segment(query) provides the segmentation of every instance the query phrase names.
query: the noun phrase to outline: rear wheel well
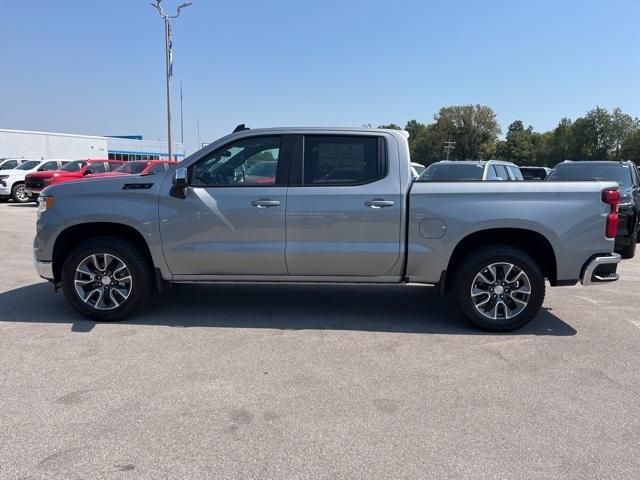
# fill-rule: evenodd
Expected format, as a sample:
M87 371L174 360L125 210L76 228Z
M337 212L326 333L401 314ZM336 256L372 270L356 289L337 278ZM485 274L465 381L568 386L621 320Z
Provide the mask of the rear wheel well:
M52 260L53 264L53 271L56 284L61 280L63 265L69 255L75 247L81 243L94 238L109 236L128 240L138 246L152 268L154 267L152 257L147 243L141 233L134 228L124 224L104 222L94 222L75 225L64 230L57 238L54 245Z
M557 267L555 253L549 241L542 235L532 230L512 228L492 229L472 233L460 241L453 252L448 265L446 286L449 287L455 271L462 260L477 248L490 245L508 245L522 250L532 257L540 267L544 275L553 286L557 283Z

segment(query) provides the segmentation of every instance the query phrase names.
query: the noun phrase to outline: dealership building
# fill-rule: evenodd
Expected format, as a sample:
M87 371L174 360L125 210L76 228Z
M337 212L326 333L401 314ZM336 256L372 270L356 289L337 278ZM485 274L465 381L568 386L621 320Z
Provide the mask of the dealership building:
M164 141L144 139L141 135L113 136L92 136L45 132L13 130L0 129L0 159L7 158L42 159L90 159L143 160L168 159L168 144ZM182 160L185 155L183 143L172 143L174 160Z

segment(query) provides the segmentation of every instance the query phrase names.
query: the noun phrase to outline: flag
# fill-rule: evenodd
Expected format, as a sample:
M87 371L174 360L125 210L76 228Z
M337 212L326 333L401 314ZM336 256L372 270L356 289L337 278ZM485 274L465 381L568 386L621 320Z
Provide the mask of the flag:
M172 39L172 35L171 26L169 22L168 27L168 36L169 54L168 52L169 58L169 76L172 77L173 73L173 60Z

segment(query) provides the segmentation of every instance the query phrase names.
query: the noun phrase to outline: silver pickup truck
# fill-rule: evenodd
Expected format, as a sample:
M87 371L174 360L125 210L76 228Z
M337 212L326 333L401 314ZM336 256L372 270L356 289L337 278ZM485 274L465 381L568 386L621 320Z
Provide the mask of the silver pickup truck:
M430 284L453 293L466 317L483 329L505 332L523 326L540 311L545 294L545 279L553 286L617 281L616 269L621 257L613 253L619 196L616 182L413 182L406 132L378 129L290 128L253 130L241 128L198 152L165 173L77 181L45 188L40 199L34 251L38 274L61 288L70 304L87 317L101 321L122 320L142 307L153 293L182 282L285 282L386 284Z

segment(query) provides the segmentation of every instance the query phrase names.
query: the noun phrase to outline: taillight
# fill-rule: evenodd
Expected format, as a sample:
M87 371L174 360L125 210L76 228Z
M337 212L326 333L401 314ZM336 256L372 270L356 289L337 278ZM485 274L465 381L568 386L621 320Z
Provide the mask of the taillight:
M605 234L607 238L615 238L618 227L618 208L620 201L620 193L616 190L604 190L602 193L602 201L610 206L610 212L607 216Z

